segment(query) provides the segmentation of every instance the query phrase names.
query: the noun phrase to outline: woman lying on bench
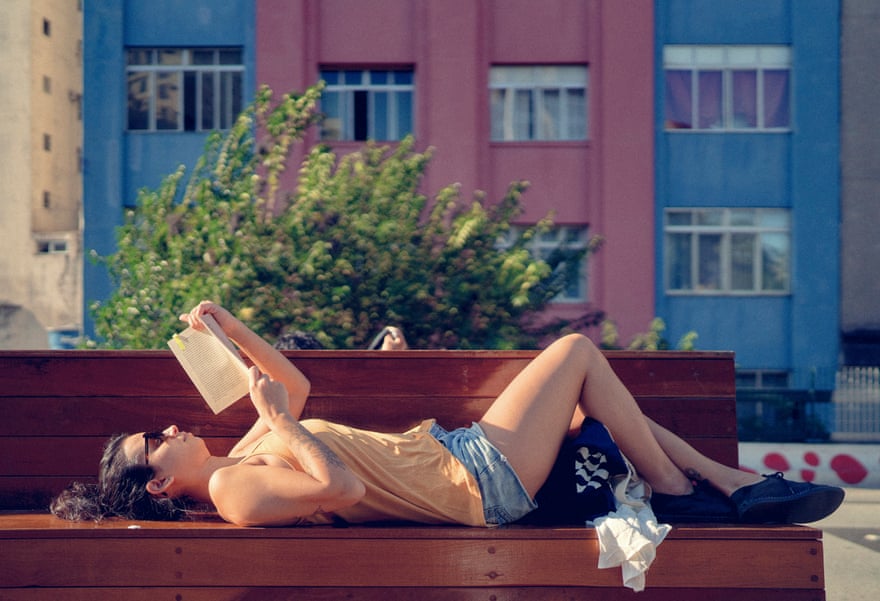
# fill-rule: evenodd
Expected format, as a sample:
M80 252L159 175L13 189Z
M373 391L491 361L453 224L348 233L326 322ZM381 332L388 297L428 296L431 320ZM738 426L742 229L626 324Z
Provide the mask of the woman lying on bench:
M731 468L706 457L672 433L645 416L598 349L583 335L567 335L546 348L517 375L476 424L448 432L431 419L403 434L375 433L315 419L298 421L311 390L307 378L283 355L219 305L204 301L180 319L202 329L201 316L209 313L255 364L250 370L250 397L258 416L255 424L225 457L213 456L200 438L171 426L160 432L116 436L106 444L98 485L75 484L53 501L52 513L68 519L99 519L108 515L134 519L174 519L186 515L187 502L210 503L224 519L239 525L280 525L397 520L479 526L500 525L518 520L536 508L535 495L547 479L565 436L588 415L606 425L618 446L653 490L652 506L659 519L672 515L678 520L766 523L813 522L833 512L843 500L843 491L835 487L786 481L780 474L764 477Z

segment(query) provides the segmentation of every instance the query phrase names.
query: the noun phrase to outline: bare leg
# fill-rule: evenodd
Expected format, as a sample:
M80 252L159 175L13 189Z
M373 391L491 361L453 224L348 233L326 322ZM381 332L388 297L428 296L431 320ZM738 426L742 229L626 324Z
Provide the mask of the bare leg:
M758 482L762 480L760 476L727 466L710 459L700 453L689 444L673 433L650 419L646 418L652 433L665 452L685 475L696 481L707 480L716 488L728 496L738 488Z
M619 447L656 491L671 494L688 494L692 489L690 481L663 450L652 432L648 422L631 395L614 373L604 356L589 339L579 335L569 335L555 342L531 362L506 388L479 422L489 439L505 454L526 488L533 496L545 481L555 460L563 438L569 429L576 409L602 422L610 431Z

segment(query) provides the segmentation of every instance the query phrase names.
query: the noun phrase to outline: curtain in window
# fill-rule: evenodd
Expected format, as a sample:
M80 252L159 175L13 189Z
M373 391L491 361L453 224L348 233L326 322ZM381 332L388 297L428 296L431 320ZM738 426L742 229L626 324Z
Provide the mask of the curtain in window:
M692 116L691 85L691 72L686 70L666 70L665 129L689 129L693 128Z
M722 98L722 71L703 71L698 73L698 129L715 129L723 127Z
M756 128L758 124L757 119L757 72L753 70L738 70L732 72L733 94L733 121L731 125L734 128Z
M789 109L790 103L789 70L767 70L763 72L764 90L764 127L771 128L786 128L790 126Z

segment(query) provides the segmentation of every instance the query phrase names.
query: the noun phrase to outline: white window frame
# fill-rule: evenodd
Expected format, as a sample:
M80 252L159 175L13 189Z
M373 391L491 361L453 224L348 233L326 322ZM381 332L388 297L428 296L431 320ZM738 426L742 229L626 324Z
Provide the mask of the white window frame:
M554 226L548 231L539 233L526 243L525 247L533 257L543 260L549 256L554 250L560 247L573 250L583 250L589 248L589 234L587 225L570 225L566 226ZM575 282L568 283L575 288L564 289L553 299L554 303L571 304L588 302L588 285L587 254L581 259L577 269L578 277ZM498 247L504 249L510 248L527 228L523 226L512 226L505 237L498 241Z
M778 296L790 294L792 249L791 238L791 210L780 208L729 208L707 207L697 208L683 207L679 208L666 208L664 216L664 277L666 293L672 295L723 295ZM763 257L764 243L769 241L769 236L784 236L784 285L780 288L766 289ZM733 240L738 234L754 236L751 252L752 284L750 288L733 288L734 257ZM700 236L719 239L717 272L718 287L701 286L701 268L706 258L700 256L701 247ZM690 280L685 287L673 287L673 266L677 261L673 254L678 245L672 241L674 237L682 240L689 236L689 266ZM767 225L760 222L765 215L770 216L784 217L784 225ZM672 224L669 219L673 215L683 215L688 213L692 216L689 224ZM720 222L713 224L700 223L698 217L702 214L720 215ZM754 224L736 224L735 216L754 213Z
M588 87L589 71L587 65L496 65L491 67L489 76L491 136L492 142L573 141L587 141L589 133L588 110ZM550 109L548 98L550 94L558 95L558 114L555 119ZM517 105L517 99L528 98L528 109L524 115ZM582 109L577 114L573 112L576 106ZM582 97L582 102L577 100L576 94Z
M128 47L126 77L127 92L126 129L130 132L204 132L230 129L244 105L244 78L243 49L239 47L197 48L152 48ZM176 114L176 127L160 127L158 115L162 99L158 98L158 78L176 76L176 102L169 106ZM146 127L132 127L129 108L134 96L138 96L148 104ZM195 110L193 128L187 128L185 75L194 75L195 98L190 101ZM206 107L204 81L207 75L212 75L211 123L206 126L204 122ZM176 64L160 64L160 52L180 52L181 61ZM238 52L242 55L241 62L233 64L220 64L220 54L227 52ZM212 64L197 64L194 58L196 52L200 53L213 52ZM147 59L141 64L131 64L132 56L138 52ZM133 85L141 85L142 89L139 95L133 92ZM237 95L235 91L236 80L229 80L229 74L237 77Z
M791 132L793 114L792 109L792 52L790 47L782 45L758 46L666 45L663 50L664 75L669 71L691 71L691 116L690 127L677 126L666 121L663 128L668 132ZM788 124L780 127L765 126L765 71L788 71ZM722 102L722 123L707 127L699 127L699 72L721 72ZM734 74L738 71L756 71L756 114L757 122L754 127L737 124L734 113Z
M40 255L61 254L67 254L70 249L70 245L67 239L59 238L38 238L35 240L36 246L36 254Z
M326 66L321 69L320 76L323 80L331 72L342 75L345 82L326 83L322 105L327 114L330 98L338 99L341 105L340 114L330 119L326 118L321 130L321 139L328 141L397 141L414 132L415 110L415 74L413 68L379 69L348 69ZM367 132L364 138L356 138L357 124L355 93L365 93L367 101L366 116L366 124ZM378 139L376 113L379 109L376 99L381 95L387 100L385 119L387 134ZM408 128L400 123L400 97L409 94L410 114ZM409 75L409 84L392 81L395 73L404 73ZM388 74L389 81L385 83L373 83L373 74ZM348 81L354 77L358 81Z
M748 390L784 390L789 388L791 375L790 372L784 370L764 369L736 369L736 375L737 389Z

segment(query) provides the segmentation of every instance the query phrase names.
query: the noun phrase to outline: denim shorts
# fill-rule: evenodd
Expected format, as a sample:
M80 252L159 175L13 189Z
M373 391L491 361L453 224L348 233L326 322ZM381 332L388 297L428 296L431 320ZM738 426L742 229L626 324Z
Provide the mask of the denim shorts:
M476 478L481 494L486 523L490 526L499 526L518 520L538 507L531 498L505 456L489 441L479 424L475 423L469 428L459 428L450 432L434 422L429 433L445 446Z

